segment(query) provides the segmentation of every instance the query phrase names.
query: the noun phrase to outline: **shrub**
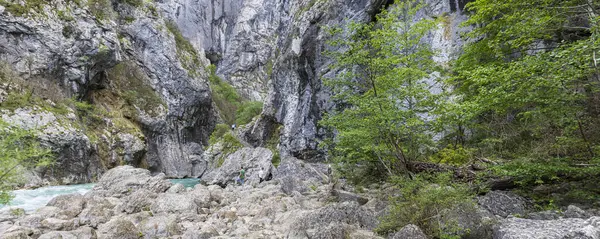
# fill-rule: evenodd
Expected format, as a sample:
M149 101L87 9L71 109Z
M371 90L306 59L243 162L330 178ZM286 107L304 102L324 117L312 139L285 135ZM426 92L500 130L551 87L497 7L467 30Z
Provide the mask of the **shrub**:
M254 117L258 115L262 112L263 103L262 102L254 101L248 101L250 102L245 102L241 104L241 106L237 108L236 115L236 124L239 125L244 125L251 122Z
M209 81L211 88L213 101L214 101L219 111L221 118L228 124L233 124L236 120L236 112L238 108L242 101L242 99L234 88L216 75L216 68L213 64L208 67L210 73L209 77Z
M475 210L475 205L473 199L475 196L466 184L454 183L451 181L452 175L446 173L434 175L424 174L415 176L414 180L409 180L405 178L394 178L393 182L401 191L401 196L392 199L392 208L388 215L384 216L382 221L376 231L385 234L396 231L409 224L417 225L420 228L428 235L434 238L450 238L459 234L465 233L464 229L460 228L456 220L452 220L453 213L457 210Z
M473 151L475 150L470 149L466 149L459 145L455 147L449 146L441 150L431 157L432 162L454 165L463 165L469 162L473 157Z
M228 133L229 129L230 129L228 125L224 124L217 124L214 130L210 136L209 143L211 145L216 143L220 140L221 140L223 136L227 133Z
M0 119L0 172L3 172L0 175L0 204L7 204L13 198L10 193L11 185L19 180L21 173L17 170L19 167L32 168L39 166L48 166L52 164L53 160L52 152L48 149L41 146L36 136L37 132L35 129L29 130L23 129L9 124Z

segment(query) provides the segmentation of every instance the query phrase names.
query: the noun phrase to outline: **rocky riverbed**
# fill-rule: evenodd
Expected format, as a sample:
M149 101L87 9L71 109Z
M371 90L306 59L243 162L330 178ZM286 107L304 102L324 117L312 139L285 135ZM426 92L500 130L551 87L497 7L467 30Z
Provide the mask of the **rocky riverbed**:
M0 216L0 238L184 238L188 239L211 238L384 238L371 231L378 226L378 217L386 213L387 204L385 194L389 189L368 189L361 193L351 193L351 188L338 184L334 185L327 182L304 184L304 180L297 178L293 181L309 189L297 191L303 187L291 187L285 176L261 183L252 180L244 186L236 186L229 184L224 188L217 185L197 185L191 189L179 184L174 185L161 174L152 177L149 171L122 165L104 174L95 187L84 195L73 194L56 197L45 206L32 213L21 214L16 211L5 211ZM592 211L585 211L573 206L563 213L554 212L528 213L528 201L512 193L496 191L479 198L480 210L476 213L457 215L458 222L472 232L467 238L492 238L505 239L528 238L600 238L600 218ZM427 238L417 226L409 225L388 238ZM526 215L530 219L514 217L515 215Z

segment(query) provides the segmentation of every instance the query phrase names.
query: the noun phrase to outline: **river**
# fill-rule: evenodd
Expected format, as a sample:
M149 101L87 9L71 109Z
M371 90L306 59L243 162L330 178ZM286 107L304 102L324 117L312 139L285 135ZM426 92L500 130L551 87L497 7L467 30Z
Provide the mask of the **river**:
M18 190L12 191L15 197L8 206L10 208L21 208L28 212L30 212L44 206L53 198L60 195L70 194L75 193L84 194L91 190L95 184L81 184L77 185L51 186L37 188L32 190ZM171 182L175 184L181 184L187 187L192 187L199 183L199 179L172 179ZM7 206L0 205L0 209L7 207Z

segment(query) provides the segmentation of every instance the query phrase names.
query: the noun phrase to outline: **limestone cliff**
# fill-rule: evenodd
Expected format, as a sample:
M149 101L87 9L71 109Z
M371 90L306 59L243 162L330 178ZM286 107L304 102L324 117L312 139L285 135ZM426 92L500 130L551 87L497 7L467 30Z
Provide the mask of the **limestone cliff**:
M20 1L0 0L0 61L2 65L0 100L15 100L15 95L27 93L31 95L27 105L16 109L3 107L1 114L4 120L34 128L43 128L40 138L58 154L56 167L39 171L44 177L60 179L64 182L86 182L108 169L124 163L147 168L154 172L163 172L170 177L202 176L208 164L202 155L215 125L220 121L212 100L207 65L216 64L216 74L230 84L246 99L264 102L263 113L241 132L242 139L253 146L266 146L268 140L276 139L280 155L315 161L321 160L322 153L317 150L318 139L325 133L317 124L323 112L331 107L327 90L322 87L320 79L334 73L328 67L330 60L323 55L328 37L326 26L342 26L350 21L372 21L377 13L392 2L381 0L321 0L299 1L275 0L168 0L154 1L132 0L58 0L46 1L30 0ZM443 17L440 25L427 39L439 53L438 62L446 64L461 47L458 24L466 18L460 13L466 0L427 0L428 6L417 17Z

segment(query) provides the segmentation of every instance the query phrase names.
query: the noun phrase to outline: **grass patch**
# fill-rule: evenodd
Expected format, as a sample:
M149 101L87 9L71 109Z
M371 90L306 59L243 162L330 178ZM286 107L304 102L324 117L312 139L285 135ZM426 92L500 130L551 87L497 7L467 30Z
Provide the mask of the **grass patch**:
M237 108L235 117L236 119L236 124L239 125L244 125L251 122L253 118L260 114L262 112L263 104L262 102L256 101L246 101L248 102L244 102Z
M48 2L45 0L28 0L22 1L23 5L20 4L21 1L0 0L0 5L4 6L8 12L10 12L12 15L21 17L24 16L28 16L30 13L30 11L40 14L44 14L44 7Z
M188 73L192 76L197 76L199 75L196 69L202 66L202 64L198 56L197 52L191 43L183 36L175 22L171 21L166 21L166 26L169 31L173 35L176 42L177 55L182 64L184 68L188 70Z
M279 143L280 139L280 134L281 128L284 126L280 125L276 125L273 130L270 137L267 141L265 145L265 147L271 150L273 154L272 159L272 164L276 167L280 166L281 160L281 159L279 151L277 147Z
M217 167L221 167L224 162L225 158L229 155L235 152L243 147L243 144L230 132L228 132L223 135L221 142L222 142L222 152L217 159Z

